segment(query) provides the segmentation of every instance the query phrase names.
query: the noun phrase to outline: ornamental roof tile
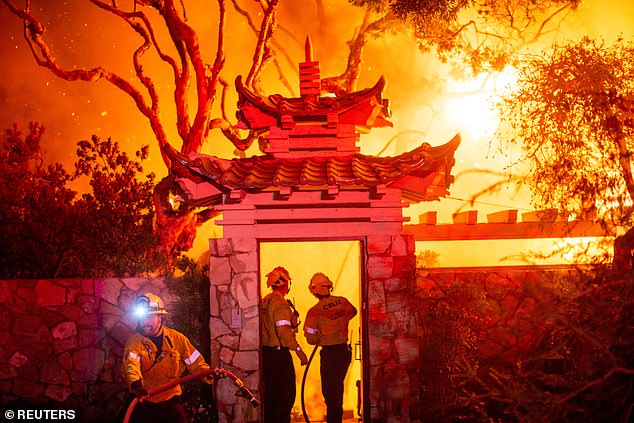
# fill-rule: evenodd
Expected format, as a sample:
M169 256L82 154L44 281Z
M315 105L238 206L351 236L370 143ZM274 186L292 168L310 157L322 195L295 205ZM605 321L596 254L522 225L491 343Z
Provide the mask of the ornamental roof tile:
M350 124L369 127L384 127L393 125L386 119L390 116L389 102L381 96L386 84L385 78L381 77L373 87L335 97L293 98L284 97L278 94L267 96L261 96L252 92L244 85L239 75L236 80L236 88L239 95L238 108L239 127L259 130L280 125L283 116L287 116L291 119L308 120L319 118L327 120L329 115L337 115L337 123L342 124Z
M433 147L429 143L424 143L415 149L395 157L377 157L360 154L335 157L281 158L271 155L255 156L230 160L204 155L193 155L186 157L172 148L168 150L168 154L175 164L171 169L177 178L187 178L212 184L220 191L225 193L236 190L249 192L270 191L286 187L296 190L322 190L332 186L341 189L368 190L381 185L393 185L401 188L405 199L415 202L432 200L446 194L446 190L452 182L450 172L454 162L453 155L460 142L460 136L456 135L453 139L444 145ZM441 175L440 180L436 176Z

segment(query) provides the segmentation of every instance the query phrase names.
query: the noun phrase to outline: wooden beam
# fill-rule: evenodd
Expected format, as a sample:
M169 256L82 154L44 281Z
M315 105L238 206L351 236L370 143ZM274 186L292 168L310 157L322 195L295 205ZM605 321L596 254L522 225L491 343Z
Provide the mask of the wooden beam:
M419 215L419 222L420 224L431 225L435 225L437 222L437 212L435 211L429 211Z
M477 222L477 218L478 210L470 210L468 211L460 212L452 214L452 219L454 224L462 224L475 225Z
M487 223L515 223L517 220L518 210L514 209L509 210L505 210L488 214L487 215Z
M415 241L436 241L514 239L545 238L603 237L610 236L597 222L587 221L576 221L568 222L556 221L554 222L527 222L513 223L447 224L434 225L422 224L404 226L404 233L414 235Z
M527 212L521 214L522 222L554 222L557 218L559 212L555 209L546 209L542 210Z
M307 223L301 222L246 225L236 224L223 225L222 229L224 238L251 238L274 239L300 239L313 238L317 239L330 238L361 238L374 235L389 236L402 233L402 222L393 222L369 221L367 222L357 222L353 224L325 222L321 223L311 222Z

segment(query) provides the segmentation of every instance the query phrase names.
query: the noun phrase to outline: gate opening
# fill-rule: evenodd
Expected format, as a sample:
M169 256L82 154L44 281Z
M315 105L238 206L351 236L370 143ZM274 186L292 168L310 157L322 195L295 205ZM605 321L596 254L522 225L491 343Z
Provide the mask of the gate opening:
M305 315L318 300L308 291L309 280L315 273L320 272L328 276L333 283L333 295L346 297L357 309L357 314L349 323L349 339L352 349L352 361L345 380L344 397L344 420L357 421L363 412L362 396L363 381L361 356L362 344L361 321L362 317L361 272L361 241L341 241L279 242L259 242L260 272L260 292L262 298L270 291L266 284L265 275L277 266L283 266L288 270L292 279L290 291L286 298L291 300L300 314L300 324L296 337L302 348L310 358L314 347L306 342L303 332ZM304 388L304 403L310 422L325 422L326 409L321 391L319 350L317 350L309 366ZM296 376L297 395L293 410L292 421L304 421L301 400L301 386L305 368L300 365L297 357L293 354Z

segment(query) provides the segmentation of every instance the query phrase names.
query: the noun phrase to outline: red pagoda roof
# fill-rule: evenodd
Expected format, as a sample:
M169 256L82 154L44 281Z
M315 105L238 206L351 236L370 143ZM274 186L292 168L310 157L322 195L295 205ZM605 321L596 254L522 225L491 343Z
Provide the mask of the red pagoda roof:
M382 92L386 84L385 78L381 77L373 87L339 96L305 96L301 98L288 98L277 94L265 97L257 95L245 87L239 75L236 80L236 88L239 95L238 110L239 127L244 129L263 130L277 126L282 126L286 119L297 121L332 120L336 115L336 122L343 125L348 124L367 127L384 127L393 125L386 118L390 116L389 103L387 99L383 99Z
M403 199L412 202L436 200L448 194L448 188L452 182L451 170L454 164L454 154L460 142L459 134L442 146L434 146L424 143L411 151L392 157L377 157L360 154L356 144L362 131L375 127L390 126L388 101L381 96L387 82L382 76L372 88L336 96L322 95L319 61L312 61L312 47L308 36L305 47L306 60L299 64L300 98L289 98L279 95L261 96L249 90L243 83L241 77L236 78L236 88L239 95L238 110L239 127L251 129L257 133L261 150L266 154L244 158L226 159L195 153L185 156L168 145L165 151L173 163L171 169L185 203L194 206L212 206L226 202L242 201L246 194L256 194L269 191L278 192L283 199L298 191L325 191L330 197L342 191L370 192L370 197L384 197L388 187L399 189Z
M205 155L193 155L186 157L172 148L168 148L167 152L174 164L172 171L177 178L189 179L199 184L207 182L213 185L219 194L239 190L252 193L256 192L280 190L284 187L294 190L320 190L333 187L344 190L348 189L368 191L379 186L391 186L401 188L403 192L403 198L412 202L435 200L447 194L447 189L452 182L451 169L454 163L453 155L460 142L460 136L456 135L452 140L442 146L435 146L425 143L413 150L394 157L376 157L356 153L342 157L309 157L300 159L280 158L269 154L229 160ZM195 198L185 199L194 201L199 205L213 205L223 201L217 196L209 196L209 204L199 204Z

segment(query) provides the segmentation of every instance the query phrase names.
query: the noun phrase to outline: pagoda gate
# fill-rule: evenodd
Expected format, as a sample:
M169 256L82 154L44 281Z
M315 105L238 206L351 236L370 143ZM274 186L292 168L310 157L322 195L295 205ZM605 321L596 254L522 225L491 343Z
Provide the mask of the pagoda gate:
M434 147L426 143L395 157L377 157L360 154L357 144L361 133L375 127L391 126L388 102L381 97L386 81L381 77L374 87L340 96L322 96L319 62L313 60L310 45L307 40L306 61L300 64L300 98L287 98L277 95L262 97L246 88L239 77L236 81L239 123L242 127L259 133L262 155L229 160L199 154L183 155L170 148L169 153L174 164L172 169L185 203L211 207L223 214L217 224L223 226L223 238L210 240L210 280L212 365L225 367L237 375L261 398L259 287L268 269L259 269L260 242L353 240L359 242L361 269L361 303L363 420L368 421L388 421L393 412L409 417L409 410L415 410L420 384L417 371L418 349L417 323L408 308L406 287L414 283L415 263L414 236L404 233L402 209L410 203L435 200L448 194L455 152L460 142L458 135L446 144ZM260 422L263 410L253 408L246 399L236 396L229 380L219 380L217 392L220 421Z

